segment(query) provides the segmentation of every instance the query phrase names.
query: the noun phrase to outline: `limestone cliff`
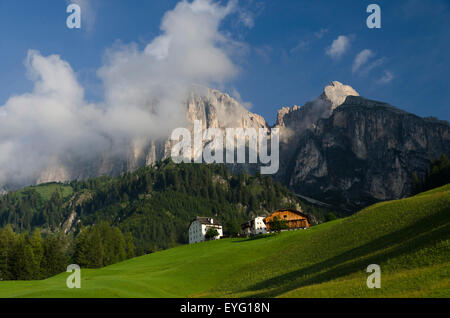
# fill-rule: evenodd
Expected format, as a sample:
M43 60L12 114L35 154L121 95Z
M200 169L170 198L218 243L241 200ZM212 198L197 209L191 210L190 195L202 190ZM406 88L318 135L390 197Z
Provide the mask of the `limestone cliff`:
M349 96L342 105L337 108L330 117L319 120L313 129L306 132L299 138L294 155L290 158L285 182L297 192L348 208L357 209L378 201L397 199L411 194L412 186L412 176L414 172L424 174L431 160L443 154L450 155L450 125L445 122L423 118L400 110L387 104L369 100L359 97Z
M294 155L295 147L301 135L309 129L314 129L316 124L320 119L330 117L334 110L344 102L347 96L360 96L351 86L345 85L337 81L334 81L325 87L322 94L318 98L311 102L307 102L304 106L283 107L278 112L275 127L280 129L280 151L282 154L280 157L280 167L279 176L289 175L288 165L291 158Z
M153 164L170 156L172 143L168 137L163 139L154 139L150 138L134 140L129 144L126 153L115 153L113 149L105 153L99 158L90 158L90 160L79 160L74 156L65 158L65 165L56 160L38 176L35 183L41 183L55 181L63 181L77 179L84 179L101 175L107 175L116 176L124 172L136 170L140 167ZM216 90L203 88L196 90L187 96L185 102L186 115L185 127L192 131L195 119L203 122L203 129L214 128L225 130L225 128L269 128L264 118L247 110L239 103L227 94L222 93Z

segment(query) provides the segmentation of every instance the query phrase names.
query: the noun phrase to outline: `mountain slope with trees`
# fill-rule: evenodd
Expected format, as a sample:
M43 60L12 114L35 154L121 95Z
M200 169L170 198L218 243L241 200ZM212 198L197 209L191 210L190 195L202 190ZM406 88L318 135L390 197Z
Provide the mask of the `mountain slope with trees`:
M150 167L142 168L132 173L127 173L117 178L101 177L63 184L53 183L30 187L0 196L0 227L6 227L0 234L9 237L3 241L12 243L0 245L0 262L28 264L13 253L30 254L24 258L31 259L42 252L33 250L33 239L40 237L41 244L60 244L51 250L51 258L45 256L43 261L33 265L33 270L25 270L15 273L5 267L3 279L36 279L48 277L62 271L67 264L76 263L85 268L96 268L112 264L137 255L142 255L188 243L188 227L191 220L197 216L215 217L223 223L226 236L235 236L240 230L240 224L255 216L268 214L277 209L284 208L302 209L313 216L316 223L326 220L329 210L304 203L291 192L268 176L251 176L244 173L234 175L223 165L176 164L167 160ZM54 261L58 264L50 266L53 270L46 272L42 267L45 261Z

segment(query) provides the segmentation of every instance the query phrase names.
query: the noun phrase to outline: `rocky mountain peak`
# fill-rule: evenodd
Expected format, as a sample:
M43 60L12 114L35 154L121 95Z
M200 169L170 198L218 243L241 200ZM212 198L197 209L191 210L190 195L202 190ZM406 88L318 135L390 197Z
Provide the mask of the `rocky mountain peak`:
M208 89L200 94L195 93L191 93L187 101L187 119L188 123L193 123L194 120L202 120L204 128L266 128L268 127L264 118L261 116L250 112L235 99L229 95L213 89Z
M299 138L295 140L296 150L291 158L290 154L286 160L294 165L285 174L289 186L297 192L312 198L319 198L324 202L331 203L354 211L376 202L397 199L411 195L413 188L413 174L424 175L428 170L430 162L444 154L449 155L450 143L450 125L441 121L432 122L388 104L355 96L351 96L327 118L322 118L315 124L315 128L307 131ZM292 147L292 142L286 148Z
M348 85L343 84L338 81L334 81L325 87L323 93L319 98L330 101L332 105L332 110L343 104L348 96L359 96L358 92Z
M300 107L295 105L296 106L290 107L283 107L277 111L277 118L275 126L277 127L281 127L286 126L285 121L284 123L284 118L289 114L300 109Z
M296 106L290 107L284 107L279 110L277 116L277 121L275 126L280 127L294 126L304 128L311 128L312 124L321 118L328 118L336 108L343 104L348 96L359 96L358 92L348 85L345 85L338 81L334 81L325 87L322 94L317 98L314 101L306 103L303 107Z

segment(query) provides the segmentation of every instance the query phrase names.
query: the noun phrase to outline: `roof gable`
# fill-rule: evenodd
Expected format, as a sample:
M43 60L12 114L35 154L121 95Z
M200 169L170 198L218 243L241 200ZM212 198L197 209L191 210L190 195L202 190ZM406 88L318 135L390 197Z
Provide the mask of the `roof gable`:
M205 225L222 226L222 225L218 220L211 217L196 217L196 219L192 220L189 226L189 227L191 226L193 222L197 221L201 224ZM211 222L212 219L212 224Z
M304 213L297 210L288 208L289 209L281 209L274 211L271 215L278 212L282 212L287 211L293 213L294 213L307 219L310 224L311 222L311 217L307 214Z

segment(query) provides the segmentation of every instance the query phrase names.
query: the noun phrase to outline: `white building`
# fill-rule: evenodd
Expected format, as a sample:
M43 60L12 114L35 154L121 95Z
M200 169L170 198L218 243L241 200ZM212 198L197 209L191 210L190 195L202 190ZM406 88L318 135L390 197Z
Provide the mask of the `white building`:
M189 227L189 244L192 244L205 241L206 240L205 236L209 228L215 228L220 235L213 239L220 239L223 235L223 228L221 224L216 220L212 218L204 217L198 217L192 221Z
M256 217L241 226L241 234L249 236L253 235L266 234L267 232L266 225L264 222L264 217Z

